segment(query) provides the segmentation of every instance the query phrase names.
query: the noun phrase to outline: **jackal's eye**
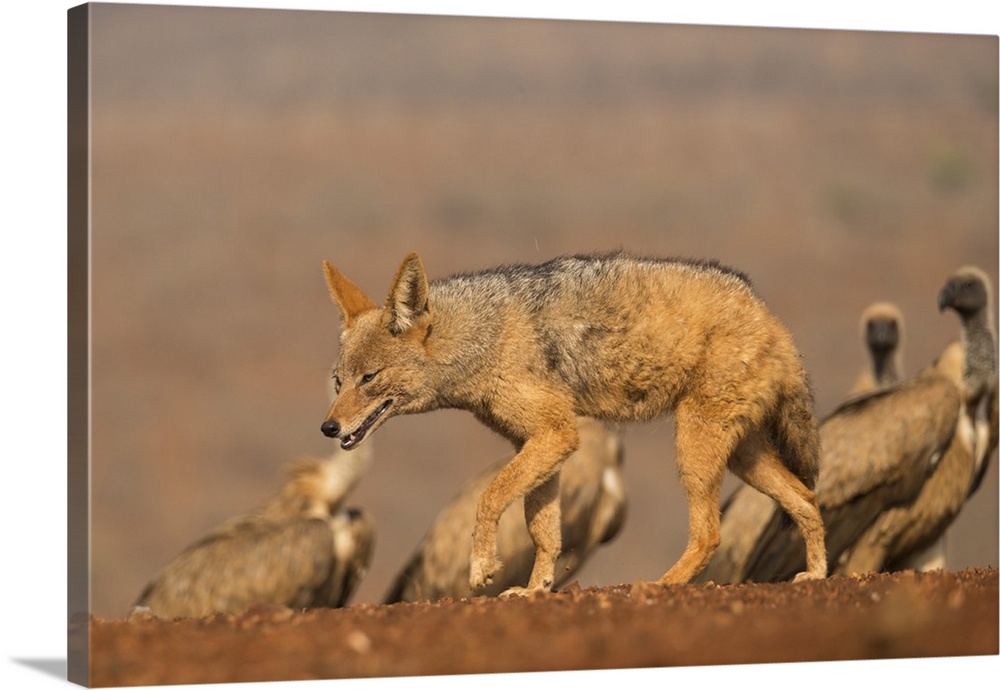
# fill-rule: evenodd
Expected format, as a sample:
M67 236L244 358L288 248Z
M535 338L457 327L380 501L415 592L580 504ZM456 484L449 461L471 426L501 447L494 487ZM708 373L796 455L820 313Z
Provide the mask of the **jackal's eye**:
M365 373L361 378L361 384L366 384L372 381L377 375L381 370Z
M339 377L339 376L334 375L333 377L334 387L336 393L339 393L341 388L341 381Z

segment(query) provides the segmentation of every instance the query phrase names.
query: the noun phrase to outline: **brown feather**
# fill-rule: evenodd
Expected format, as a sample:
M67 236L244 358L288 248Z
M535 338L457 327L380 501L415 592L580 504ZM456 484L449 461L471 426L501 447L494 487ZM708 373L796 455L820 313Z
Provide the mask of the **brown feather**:
M332 458L321 460L306 457L290 466L285 483L272 499L251 513L227 521L185 549L148 584L134 604L162 617L202 616L217 612L236 613L259 603L299 608L317 606L333 607L344 605L366 571L372 557L374 529L371 519L359 509L340 510L343 500L368 465L367 452L352 456L342 452Z

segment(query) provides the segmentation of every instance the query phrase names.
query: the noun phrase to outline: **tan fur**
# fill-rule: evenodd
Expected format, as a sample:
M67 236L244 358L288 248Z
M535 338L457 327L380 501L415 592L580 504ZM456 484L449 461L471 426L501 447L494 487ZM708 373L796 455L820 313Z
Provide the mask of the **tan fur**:
M712 582L718 584L735 584L743 581L746 564L778 508L774 500L746 484L741 484L728 496L723 504L720 528L720 543L704 570L691 579L694 583Z
M672 411L676 418L676 456L689 507L689 543L677 563L659 580L663 584L685 583L706 565L719 539L719 491L725 467L780 502L807 538L809 556L805 578L826 576L823 526L811 492L818 465L818 432L807 378L791 336L740 273L714 263L637 258L622 254L593 257L564 257L536 266L511 266L428 282L418 255L410 254L402 262L383 307L359 309L363 301L339 294L346 279L326 264L327 283L344 317L340 354L334 373L339 391L321 428L351 449L393 415L446 407L466 409L513 442L517 452L483 492L476 515L469 581L475 591L488 586L501 566L497 554L497 524L508 505L524 496L526 520L536 551L527 590L550 590L560 546L559 467L580 444L575 420L578 414L612 422L646 421Z
M527 581L533 564L534 546L526 527L523 502L515 501L502 515L498 529L498 553L503 564L489 587L474 593L469 584L471 543L478 502L485 488L511 458L505 458L473 479L437 516L416 550L397 577L384 602L434 600L445 597L464 598L478 594L493 596ZM595 549L616 537L625 517L626 501L622 471L622 446L620 434L591 419L581 418L578 425L580 448L565 461L559 474L562 550L556 562L554 587L568 582Z
M329 263L323 262L324 269L331 297L338 303L345 318L345 325L352 325L352 316L374 308L376 305L352 282L333 268Z
M368 466L369 456L368 450L352 455L341 453L326 459L305 458L292 464L282 488L267 503L246 515L228 521L188 547L156 575L135 602L135 606L163 618L204 616L214 613L237 613L255 605L278 605L294 608L343 606L366 574L373 552L374 529L370 517L356 509L341 509L343 501Z

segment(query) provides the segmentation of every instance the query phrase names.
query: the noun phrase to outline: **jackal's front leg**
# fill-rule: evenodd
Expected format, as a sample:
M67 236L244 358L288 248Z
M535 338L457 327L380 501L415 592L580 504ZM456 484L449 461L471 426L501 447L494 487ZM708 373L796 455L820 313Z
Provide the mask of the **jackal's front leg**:
M479 516L483 513L483 507L481 502L473 532L472 551L470 557L470 569L469 584L473 592L485 588L493 583L494 577L502 565L497 554L497 522Z
M525 496L525 515L529 533L535 546L535 559L527 587L510 587L499 596L525 595L535 591L550 591L554 585L555 564L561 550L561 514L559 488L559 474L558 472Z
M560 550L561 534L558 495L558 467L578 446L580 440L573 422L532 437L486 488L479 503L474 531L470 564L470 586L474 591L491 584L501 565L497 552L497 528L500 517L506 508L518 497L525 496L526 519L536 548L536 561L528 584L529 590L548 590L552 588L555 560Z

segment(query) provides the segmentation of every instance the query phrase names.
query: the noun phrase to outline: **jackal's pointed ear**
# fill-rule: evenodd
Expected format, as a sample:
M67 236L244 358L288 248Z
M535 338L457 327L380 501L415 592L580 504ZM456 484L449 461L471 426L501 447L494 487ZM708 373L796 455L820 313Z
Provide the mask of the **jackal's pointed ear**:
M404 259L395 277L385 305L386 315L386 325L390 332L397 335L411 329L422 316L430 312L428 301L429 290L425 273L419 257L416 253L410 253Z
M357 316L364 312L378 307L363 291L328 262L324 259L323 267L332 300L339 306L343 316L345 329L350 327Z

